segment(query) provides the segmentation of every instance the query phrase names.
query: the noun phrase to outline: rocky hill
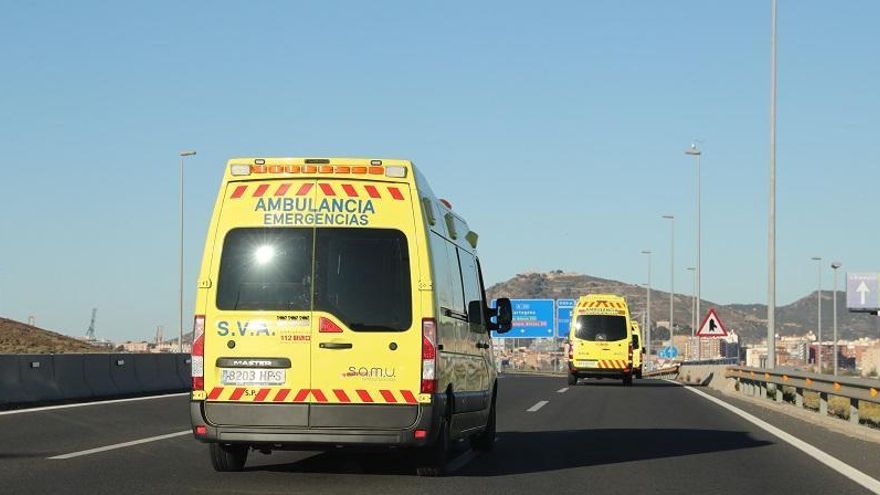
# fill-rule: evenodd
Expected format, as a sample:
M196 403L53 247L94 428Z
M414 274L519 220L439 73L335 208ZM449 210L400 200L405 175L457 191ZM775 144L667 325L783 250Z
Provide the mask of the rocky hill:
M86 342L10 319L0 318L0 354L37 354L60 353L78 353L98 352L102 351Z
M627 298L632 314L641 321L645 308L646 298L645 289L637 285L581 274L555 271L547 273L524 273L490 287L487 292L490 297L531 298L576 298L580 295L591 293L610 293L623 295ZM723 305L702 299L701 310L704 314L709 307L714 307L729 330L735 331L747 342L759 342L766 334L766 306L761 304L737 304ZM800 335L810 331L816 332L817 314L817 301L816 291L788 305L777 307L777 334L784 335ZM841 290L838 294L838 324L841 338L880 337L878 317L864 314L850 313L845 309L845 294ZM692 299L690 295L675 294L675 322L677 328L690 332ZM652 289L651 306L652 320L666 322L669 318L669 293ZM823 294L823 337L830 338L832 326L832 293L826 290ZM660 329L655 335L661 338L665 335L665 329Z

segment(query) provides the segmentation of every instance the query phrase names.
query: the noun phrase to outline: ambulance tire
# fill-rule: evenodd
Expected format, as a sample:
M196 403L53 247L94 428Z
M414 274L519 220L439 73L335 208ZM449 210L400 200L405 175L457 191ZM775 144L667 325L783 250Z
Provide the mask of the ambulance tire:
M577 385L578 378L576 374L569 373L568 376L568 385L571 386Z
M248 456L249 447L246 445L241 445L210 443L210 452L212 465L216 472L238 472L243 470Z
M633 382L633 375L630 373L624 375L623 380L623 385L626 386L632 386Z
M635 378L640 379L642 378L642 368L640 367L635 370Z
M490 452L495 448L496 430L496 401L494 395L493 397L486 426L484 431L473 438L471 443L474 449L481 452Z
M448 460L451 443L448 418L443 418L438 436L434 443L421 449L417 458L416 475L424 477L437 477L445 474L446 465Z

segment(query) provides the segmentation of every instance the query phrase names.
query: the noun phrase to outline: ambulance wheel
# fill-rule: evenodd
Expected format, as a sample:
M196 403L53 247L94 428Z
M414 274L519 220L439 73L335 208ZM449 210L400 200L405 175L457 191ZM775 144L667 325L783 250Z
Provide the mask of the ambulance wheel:
M447 462L451 444L448 419L444 418L441 423L440 431L438 432L438 436L434 443L421 449L418 457L416 470L417 476L428 477L433 477L442 476L445 472Z
M573 386L577 384L578 379L577 375L570 373L568 375L568 382L567 382L569 386Z
M249 447L246 445L232 445L228 444L210 443L210 453L212 465L216 472L235 472L242 471L245 465L247 459Z
M633 382L633 375L630 373L624 375L623 380L623 385L626 386L632 386Z
M640 379L642 378L642 370L640 366L639 368L635 370L635 378Z
M495 398L493 397L485 430L481 433L474 437L471 443L474 449L481 452L490 452L495 448L496 426L496 413Z

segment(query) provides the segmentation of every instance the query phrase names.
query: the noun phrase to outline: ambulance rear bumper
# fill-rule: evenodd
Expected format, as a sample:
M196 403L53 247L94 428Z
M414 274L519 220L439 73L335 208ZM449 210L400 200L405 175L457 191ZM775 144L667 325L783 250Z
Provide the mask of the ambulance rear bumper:
M205 411L205 401L191 401L190 406L191 417L195 438L201 442L214 443L245 444L273 449L319 450L341 447L382 448L395 447L416 447L430 444L436 436L440 418L434 418L434 412L442 409L431 404L405 405L370 405L367 415L376 419L386 416L386 420L379 419L370 425L348 426L332 426L332 422L319 426L286 426L239 424L220 424L210 421L219 415L210 412L210 408L220 406L238 407L224 418L238 418L237 423L246 423L246 414L248 405L208 403L209 413ZM274 405L279 419L276 423L283 423L283 416L292 412L292 405ZM394 423L409 415L415 419L404 426ZM196 432L196 427L204 426L205 434L201 435ZM426 433L420 438L416 438L416 430L422 430Z

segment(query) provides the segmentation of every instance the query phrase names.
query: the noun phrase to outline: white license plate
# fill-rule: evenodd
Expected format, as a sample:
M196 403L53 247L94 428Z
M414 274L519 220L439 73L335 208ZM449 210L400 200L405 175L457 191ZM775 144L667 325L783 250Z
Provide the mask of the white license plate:
M221 383L224 385L283 385L286 381L286 369L265 369L243 368L235 368L233 369L221 369Z
M576 366L580 368L597 368L598 366L598 361L596 360L579 360L576 362Z

